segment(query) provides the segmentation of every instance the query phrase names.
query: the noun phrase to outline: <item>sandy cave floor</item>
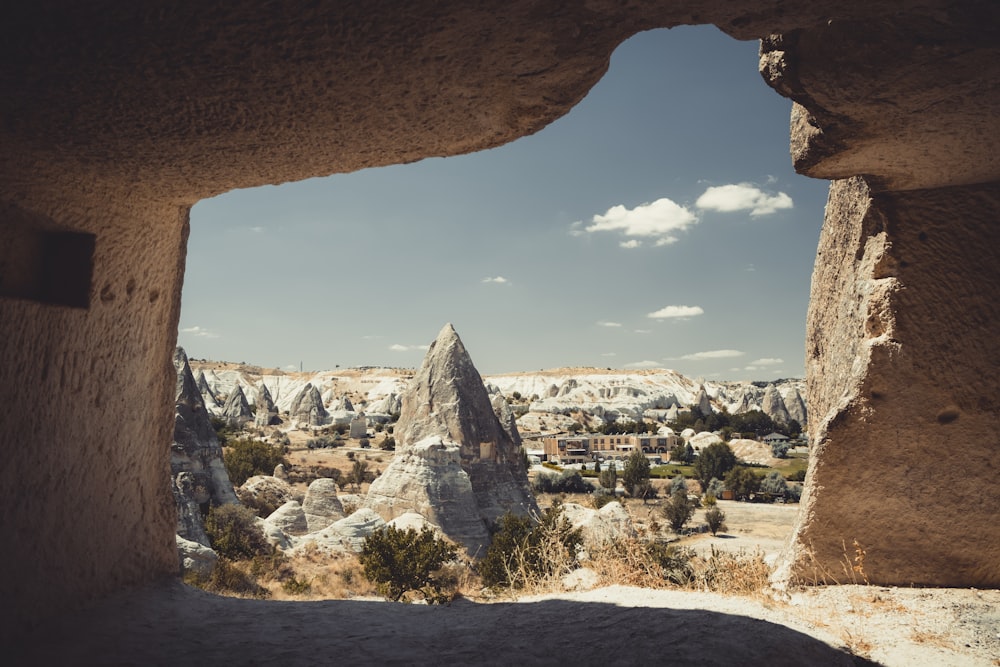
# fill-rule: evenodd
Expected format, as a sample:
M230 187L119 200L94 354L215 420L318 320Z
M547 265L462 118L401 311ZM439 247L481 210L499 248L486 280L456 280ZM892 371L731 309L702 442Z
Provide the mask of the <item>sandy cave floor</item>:
M18 665L193 664L276 665L351 664L640 664L664 662L697 665L1000 665L1000 590L911 589L859 585L798 590L784 601L613 586L590 591L524 598L516 602L477 603L461 599L445 607L353 600L298 602L245 600L214 596L173 580L106 599L94 608L43 625L19 647L3 653Z

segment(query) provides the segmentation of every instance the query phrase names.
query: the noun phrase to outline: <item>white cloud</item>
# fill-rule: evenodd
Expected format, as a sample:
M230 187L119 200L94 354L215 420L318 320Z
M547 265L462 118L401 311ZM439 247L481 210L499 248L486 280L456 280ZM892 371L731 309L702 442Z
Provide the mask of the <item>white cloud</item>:
M599 326L611 328L617 328L622 326L622 324L617 322L607 321L598 321L597 323Z
M793 202L790 196L782 192L773 195L766 193L749 183L740 183L709 187L698 199L695 204L697 208L722 212L731 212L749 210L751 216L758 216L772 214L781 209L793 209Z
M636 239L631 239L631 240L620 242L619 246L626 249L633 249L641 246L642 242Z
M746 353L741 351L729 349L716 350L706 351L688 354L677 357L669 358L668 360L702 361L705 360L731 358L742 356Z
M189 327L180 329L180 333L186 333L196 337L219 338L219 334L198 326Z
M609 352L607 353L603 353L599 356L606 357L613 357L618 355L614 352Z
M264 232L265 228L262 226L254 226L249 228L251 232L253 232L259 234Z
M429 349L429 345L411 345L391 344L388 349L392 351L399 352L406 352L410 351L419 350L425 351Z
M661 366L659 362L648 360L644 360L642 361L625 364L624 366L628 368L657 368Z
M289 364L283 367L284 370L293 371L298 371L300 367L294 364Z
M703 314L704 312L702 308L697 306L684 306L670 305L648 314L646 317L656 319L679 318L687 318Z
M780 364L784 363L783 359L779 358L762 358L754 361L750 362L750 365L757 366L767 366Z
M656 238L655 245L660 246L673 243L678 240L676 234L698 223L699 219L692 211L667 198L662 198L650 203L644 203L628 210L623 204L610 207L604 214L594 214L591 224L581 229L584 223L579 221L572 224L570 234L579 236L584 232L617 231L628 237ZM633 248L640 246L640 241L634 238L621 243L622 247Z
M634 333L639 334L647 334L652 333L652 331L647 329L636 329L635 328Z
M364 340L372 340L381 339L385 337L386 336L380 335L368 334L370 335L366 335L362 336L363 341Z
M504 284L510 282L502 276L497 276L495 277L487 277L482 279L481 282L486 283Z

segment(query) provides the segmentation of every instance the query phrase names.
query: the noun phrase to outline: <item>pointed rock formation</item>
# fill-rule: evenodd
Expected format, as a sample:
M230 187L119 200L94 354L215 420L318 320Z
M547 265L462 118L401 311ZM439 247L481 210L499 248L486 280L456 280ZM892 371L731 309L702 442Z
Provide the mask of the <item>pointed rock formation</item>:
M797 389L793 387L784 397L784 403L790 418L798 422L804 428L808 420L808 412L804 401L801 395Z
M201 393L193 376L184 350L179 347L175 350L174 363L177 374L174 441L171 448L171 474L174 479L174 496L178 511L178 534L185 538L209 546L201 520L201 513L194 510L208 504L215 505L238 502L235 493L222 459L222 452Z
M762 401L761 410L776 422L782 424L787 424L791 419L782 398L774 384L769 384L766 389Z
M217 397L209 385L206 377L204 371L200 371L197 380L197 387L207 408L211 411L219 409L222 407L219 403Z
M703 415L708 415L712 413L713 409L708 395L704 385L700 385L698 394L697 394L694 405L697 406Z
M516 417L506 399L500 392L491 395L491 403L494 412L499 422L505 431L517 447L522 447L522 440L518 431L516 421Z
M289 411L291 419L312 426L321 426L327 422L329 414L324 407L321 395L318 389L308 382L293 400Z
M449 323L441 331L429 350L419 371L403 395L401 415L396 427L397 458L372 485L367 506L377 509L388 521L406 511L421 511L418 507L431 507L435 515L426 517L441 528L444 533L461 542L471 552L484 548L489 540L486 527L508 511L524 515L538 510L529 488L519 446L497 418L481 377L453 327ZM445 482L443 487L435 487L435 477ZM461 472L469 479L466 488ZM470 487L473 499L467 495Z
M330 407L330 411L340 411L351 412L356 411L348 396L345 395L333 402Z
M259 389L258 389L255 402L255 426L262 427L271 425L277 417L277 410L267 387L262 381Z
M230 426L240 427L249 421L253 420L253 414L241 386L237 383L230 394L222 411L221 418L227 422Z

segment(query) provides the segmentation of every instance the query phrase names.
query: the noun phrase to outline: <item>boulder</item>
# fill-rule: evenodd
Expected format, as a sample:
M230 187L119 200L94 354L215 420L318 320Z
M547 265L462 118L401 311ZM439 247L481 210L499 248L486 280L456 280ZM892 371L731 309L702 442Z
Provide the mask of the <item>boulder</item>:
M178 553L180 574L185 575L191 574L201 578L206 578L210 576L218 560L218 554L210 548L197 542L186 539L180 535L176 535L176 544Z
M277 528L287 535L298 536L310 532L306 515L301 504L295 500L289 500L269 515L264 521L269 525Z
M318 478L311 483L307 489L302 507L307 525L307 532L314 532L319 531L345 516L343 507L337 496L337 486L333 479L325 478Z
M625 508L617 500L606 504L598 510L590 508L574 503L563 503L563 514L573 527L580 529L585 547L592 548L606 544L623 538L634 537L636 533L630 516Z
M269 514L293 498L293 490L288 483L276 477L256 475L247 479L242 486L237 489L236 494L242 504L255 508Z
M699 452L706 447L710 445L723 442L722 438L717 434L709 432L701 432L696 434L695 434L686 439L688 445L689 443L695 451Z
M386 524L398 530L407 530L411 529L417 532L421 531L425 528L429 528L438 533L441 532L438 526L433 524L420 514L413 512L407 512L395 518Z
M301 552L313 544L320 551L328 554L351 553L360 553L366 537L376 530L384 527L386 523L379 514L369 508L361 508L349 516L334 523L319 532L310 533L296 540L291 553Z

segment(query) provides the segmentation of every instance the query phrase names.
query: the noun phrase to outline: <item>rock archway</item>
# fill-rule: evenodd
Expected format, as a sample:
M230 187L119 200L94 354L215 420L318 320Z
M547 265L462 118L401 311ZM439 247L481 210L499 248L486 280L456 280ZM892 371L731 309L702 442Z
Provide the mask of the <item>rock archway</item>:
M1000 563L989 550L999 543L997 473L1000 468L997 355L991 336L998 323L997 217L1000 205L999 9L994 2L917 0L902 9L895 0L749 0L553 3L520 0L471 6L459 0L400 3L74 2L55 0L7 8L0 34L0 389L5 416L1 422L0 515L6 538L0 583L9 632L115 590L175 574L174 521L167 471L175 343L190 205L226 190L485 149L536 131L569 110L604 73L612 50L632 33L651 28L711 22L738 39L762 39L761 72L780 93L793 99L792 156L798 171L834 181L816 265L807 349L814 456L800 528L783 572L795 580L838 573L844 544L856 539L868 549L872 581L963 586L1000 584Z

